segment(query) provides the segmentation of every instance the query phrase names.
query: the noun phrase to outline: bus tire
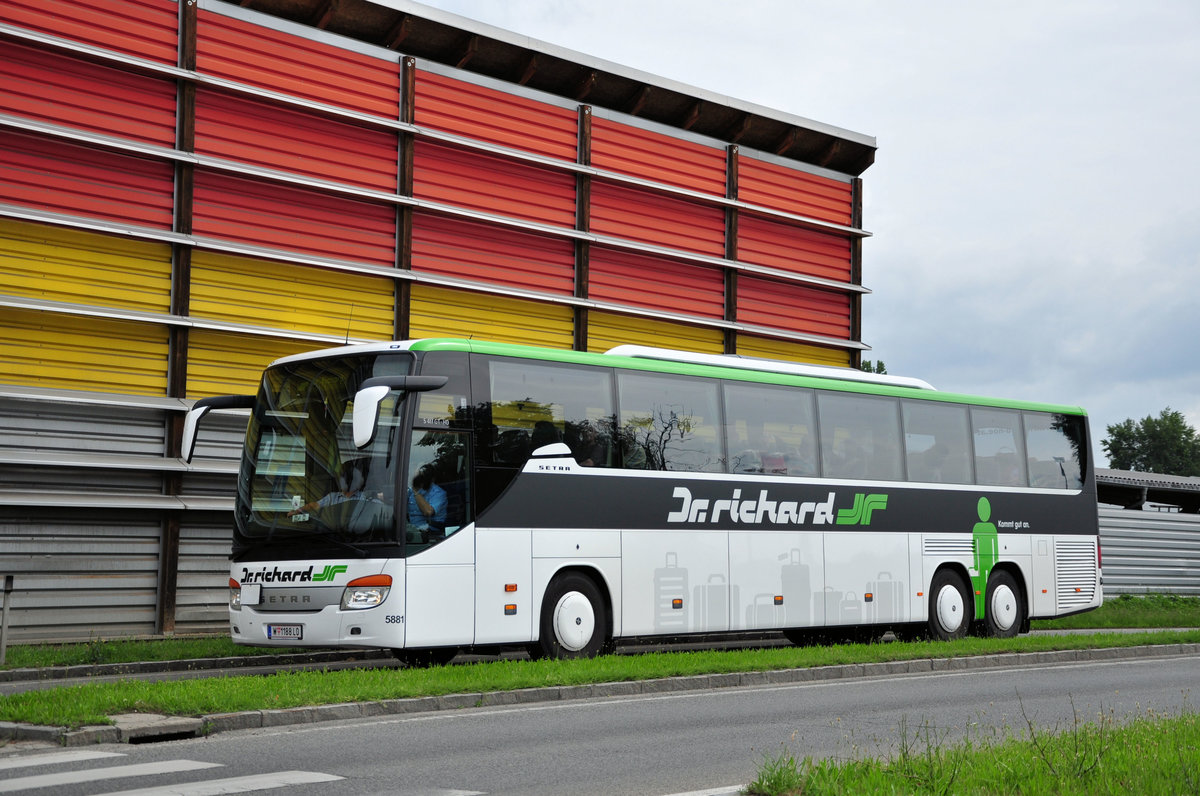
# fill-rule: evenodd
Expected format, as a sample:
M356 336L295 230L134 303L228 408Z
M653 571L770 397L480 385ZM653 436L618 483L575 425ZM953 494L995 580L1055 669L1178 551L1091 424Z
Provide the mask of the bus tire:
M986 636L996 638L1011 638L1017 636L1025 621L1025 602L1023 594L1012 574L1004 570L993 571L987 586L985 604L984 631Z
M930 638L937 640L949 641L964 638L972 624L974 599L960 575L951 569L942 569L935 574L930 589L928 626Z
M458 653L458 647L441 647L437 648L418 649L396 648L392 649L393 655L408 668L423 668L448 664Z
M608 612L600 591L592 579L578 572L568 572L555 578L548 587L542 604L539 639L531 651L534 657L543 657L555 659L592 658L608 648Z

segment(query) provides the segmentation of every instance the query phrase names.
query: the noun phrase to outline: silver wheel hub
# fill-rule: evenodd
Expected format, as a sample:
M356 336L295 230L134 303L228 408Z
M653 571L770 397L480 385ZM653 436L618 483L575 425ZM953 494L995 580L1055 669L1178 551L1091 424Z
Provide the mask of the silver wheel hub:
M994 589L988 607L989 615L994 626L1001 631L1006 631L1012 628L1017 620L1017 600L1016 596L1008 584L999 584Z
M590 600L582 593L573 591L565 594L559 599L554 609L552 625L558 645L572 652L578 652L588 645L595 632L595 614Z
M936 594L935 613L939 625L948 633L954 633L964 624L964 605L962 595L959 590L947 584Z

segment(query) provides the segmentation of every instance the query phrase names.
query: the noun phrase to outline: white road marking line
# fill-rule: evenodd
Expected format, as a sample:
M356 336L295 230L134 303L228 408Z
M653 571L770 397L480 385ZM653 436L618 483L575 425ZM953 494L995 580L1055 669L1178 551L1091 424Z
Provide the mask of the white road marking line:
M336 781L344 777L316 772L292 771L277 772L198 782L185 783L102 794L97 796L217 796L221 794L231 794L308 784Z
M0 781L0 793L14 792L20 790L53 787L70 784L77 784L100 780L126 777L145 776L218 767L222 764L183 760L173 760L158 763L117 766L51 774L29 776Z
M91 750L71 750L39 754L0 760L0 770L5 770L43 765L50 765L113 757L125 757L123 753L104 752Z

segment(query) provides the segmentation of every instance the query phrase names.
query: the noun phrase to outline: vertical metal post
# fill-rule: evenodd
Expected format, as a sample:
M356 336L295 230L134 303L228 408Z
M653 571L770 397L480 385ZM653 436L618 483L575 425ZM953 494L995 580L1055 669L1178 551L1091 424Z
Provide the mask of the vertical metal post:
M14 584L14 575L5 575L2 604L2 612L0 612L0 665L4 665L6 661L7 638L8 632L11 595Z

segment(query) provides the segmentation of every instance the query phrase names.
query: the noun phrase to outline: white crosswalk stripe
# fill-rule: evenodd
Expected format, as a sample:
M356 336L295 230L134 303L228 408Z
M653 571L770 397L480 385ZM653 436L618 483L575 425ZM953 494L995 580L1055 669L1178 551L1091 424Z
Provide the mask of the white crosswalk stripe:
M0 770L6 770L58 764L114 757L125 757L123 753L106 752L82 749L14 757L7 759L0 759Z
M34 775L0 781L0 793L8 793L23 790L57 787L100 780L174 773L220 767L220 764L186 760L174 760L165 762L107 767L100 767L75 771Z
M315 783L328 782L343 779L343 777L315 772L293 771L281 771L247 776L163 786L101 794L100 796L216 796L220 794L233 794Z
M342 780L341 776L323 773L292 770L218 779L206 780L110 792L98 796L210 796L243 793ZM0 780L0 793L38 790L97 781L160 775L225 767L221 764L187 760L172 760L155 763L101 766L55 773L41 773ZM40 768L44 771L56 766L128 756L124 753L80 749L0 759L0 771Z

